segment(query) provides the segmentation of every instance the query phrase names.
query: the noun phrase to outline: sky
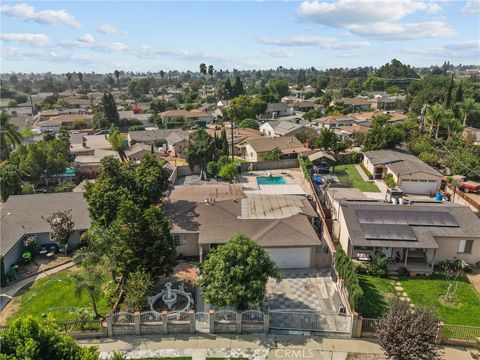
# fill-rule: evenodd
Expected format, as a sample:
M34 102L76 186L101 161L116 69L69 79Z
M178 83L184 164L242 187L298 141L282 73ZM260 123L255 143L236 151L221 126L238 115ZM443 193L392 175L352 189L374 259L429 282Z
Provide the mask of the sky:
M215 69L268 69L280 66L299 68L313 67L320 69L337 67L380 66L394 58L415 66L441 65L445 60L455 64L480 64L480 0L451 1L447 0L336 0L290 1L58 1L2 2L0 6L1 28L1 72L46 72L61 73L75 71L104 73L116 70L132 71L187 70L198 71L200 63L212 64Z

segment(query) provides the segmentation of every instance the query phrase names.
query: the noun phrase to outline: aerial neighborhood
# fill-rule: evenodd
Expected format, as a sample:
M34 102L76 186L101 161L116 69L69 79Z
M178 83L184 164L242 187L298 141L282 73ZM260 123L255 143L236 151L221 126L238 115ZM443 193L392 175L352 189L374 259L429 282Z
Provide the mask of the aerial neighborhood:
M394 58L381 66L347 67L283 67L267 68L242 65L228 70L217 64L220 54L156 49L145 46L136 48L144 58L166 54L176 60L199 59L194 70L169 70L159 63L155 71L129 71L117 64L107 71L2 72L0 92L0 268L1 274L0 359L8 359L338 359L353 360L480 359L480 66L449 63L416 67ZM334 51L355 45L310 37L289 39L262 38L263 45L310 46L310 42ZM24 5L2 5L2 18L30 19L32 24L65 22L66 12L40 21L41 12L19 16ZM105 48L89 33L73 43L80 48L114 52L120 43ZM104 36L129 34L102 24L98 31ZM300 20L304 7L322 8L326 3L305 1L296 13ZM294 56L285 49L270 53L280 61ZM19 37L2 33L2 44ZM356 26L343 28L355 34ZM47 49L47 42L36 49Z

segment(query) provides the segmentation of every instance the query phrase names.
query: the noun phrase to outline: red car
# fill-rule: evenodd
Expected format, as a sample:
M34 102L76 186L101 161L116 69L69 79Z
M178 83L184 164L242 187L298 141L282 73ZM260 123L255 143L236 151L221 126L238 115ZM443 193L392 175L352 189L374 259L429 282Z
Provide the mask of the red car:
M469 181L464 181L459 185L459 189L466 193L472 192L473 193L480 193L480 184L479 182Z

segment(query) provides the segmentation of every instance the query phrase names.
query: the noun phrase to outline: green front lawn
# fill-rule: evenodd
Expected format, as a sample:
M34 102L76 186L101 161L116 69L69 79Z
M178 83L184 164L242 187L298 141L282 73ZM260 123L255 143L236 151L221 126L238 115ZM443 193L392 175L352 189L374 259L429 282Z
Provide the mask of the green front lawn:
M433 276L429 278L401 278L402 286L409 296L415 305L426 305L433 306L444 323L469 326L480 326L480 295L473 287L466 278L459 280L457 289L454 295L455 300L455 304L445 304L442 299L446 292L448 287L448 283L442 276Z
M380 192L380 191L373 181L367 181L363 180L361 176L356 169L354 164L348 164L342 165L335 166L335 174L338 178L341 184L345 186L351 186L360 190L364 192Z
M393 280L387 278L383 278L367 275L358 275L359 279L360 285L365 295L361 299L358 307L358 311L364 318L380 318L388 308L388 300L389 296L395 295Z
M71 270L67 270L51 276L48 276L34 282L31 287L22 294L19 299L12 300L18 303L19 308L8 320L27 315L38 316L50 313L55 317L55 320L62 321L72 319L69 307L85 307L91 309L91 304L87 293L83 292L80 298L75 295L75 287L70 278ZM99 313L103 314L107 313L110 309L102 293L97 305ZM49 308L58 308L64 307L66 308L49 311Z

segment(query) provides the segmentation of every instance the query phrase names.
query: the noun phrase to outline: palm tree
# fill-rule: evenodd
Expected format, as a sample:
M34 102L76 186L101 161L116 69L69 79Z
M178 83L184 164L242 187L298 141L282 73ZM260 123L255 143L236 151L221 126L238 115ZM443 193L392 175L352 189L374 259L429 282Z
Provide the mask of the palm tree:
M79 80L81 84L82 89L83 87L83 73L79 72L77 74Z
M458 103L460 113L463 119L463 124L464 126L468 126L468 121L471 115L471 114L480 112L480 105L472 98L467 98L462 102Z
M9 122L11 116L3 109L0 115L0 159L5 160L9 158L11 147L15 148L15 146L21 144L22 140L22 137L18 131L17 127Z
M98 312L97 305L98 300L102 291L102 275L97 270L93 269L89 269L80 273L72 273L72 279L75 285L75 292L76 296L80 298L82 295L83 291L86 291L90 299L95 316L97 318L100 316Z
M427 109L425 117L426 120L429 125L430 131L430 136L432 136L434 131L434 129L436 129L435 133L435 137L437 140L439 133L440 125L445 117L446 110L445 109L443 105L439 104L434 104L436 105L429 106Z
M163 79L165 75L165 72L162 70L161 69L159 73L161 78L162 79Z
M122 161L125 162L128 160L126 155L125 152L126 146L124 137L117 128L112 126L112 127L109 132L108 140L112 147L112 149L118 153Z
M200 72L202 75L206 75L207 73L207 67L205 63L201 63L199 67L200 71Z
M73 74L69 72L67 72L66 75L66 77L69 83L71 89L73 89L73 85L72 81L73 77Z

